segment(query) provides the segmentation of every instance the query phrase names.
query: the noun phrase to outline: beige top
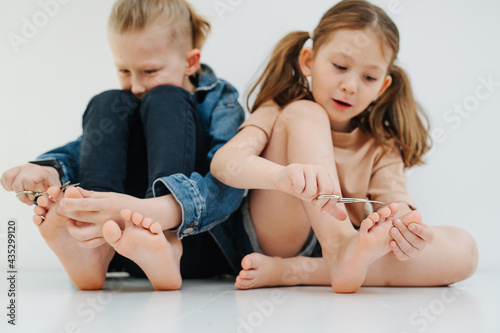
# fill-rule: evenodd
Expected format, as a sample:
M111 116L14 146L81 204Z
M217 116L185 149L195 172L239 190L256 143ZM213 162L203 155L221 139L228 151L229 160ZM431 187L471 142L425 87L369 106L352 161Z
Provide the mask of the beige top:
M373 136L357 128L349 133L332 132L335 159L342 193L342 197L366 198L387 203L395 202L408 204L411 209L417 209L407 189L404 165L400 149L395 144L385 147L377 145ZM270 139L279 112L277 109L263 108L253 112L249 118L240 126L240 130L247 126L255 126L263 130ZM346 204L348 214L353 224L359 225L366 215L364 206L361 202L360 203ZM379 208L374 204L374 209Z

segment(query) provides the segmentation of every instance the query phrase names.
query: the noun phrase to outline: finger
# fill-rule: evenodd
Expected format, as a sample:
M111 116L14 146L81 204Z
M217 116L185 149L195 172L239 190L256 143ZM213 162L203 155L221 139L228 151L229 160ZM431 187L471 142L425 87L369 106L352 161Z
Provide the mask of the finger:
M420 222L422 223L410 223L408 227L409 231L411 232L425 241L428 242L432 241L434 238L434 234L432 230L429 226L424 223Z
M95 238L102 237L102 228L94 224L90 224L83 227L80 227L76 225L75 221L71 221L68 225L68 231L73 237L79 241L83 242L91 240Z
M26 194L21 194L23 195L18 195L17 197L21 202L30 206L33 205L33 200L30 200Z
M401 250L395 240L390 242L390 247L397 259L401 261L407 261L411 258L407 255Z
M318 187L316 171L312 168L308 167L304 169L305 185L305 187L302 193L302 195L303 199L309 202L311 202L316 195L318 191Z
M317 191L316 196L322 194L329 194L333 193L333 185L330 177L326 170L320 170L317 175L318 193ZM329 199L318 199L320 200L316 200L315 205L323 207L324 206L328 203Z
M103 201L98 199L92 198L69 198L65 197L60 203L64 208L70 210L79 211L94 212L103 210L102 205Z
M79 187L76 187L81 194L84 198L105 198L109 197L109 196L108 192L98 192L86 190L78 186Z
M403 253L404 253L409 257L415 257L418 252L419 251L415 248L405 239L397 228L391 228L391 235L396 243Z
M400 234L405 238L410 245L418 250L422 250L424 249L426 245L426 241L421 238L408 229L400 219L395 219L393 223L395 227L399 230Z
M21 167L15 167L5 171L2 175L1 182L3 187L8 191L13 191L13 189L12 185L14 181L19 173L21 169Z
M302 193L304 190L306 185L305 180L305 176L303 170L293 169L292 168L289 178L292 184L293 191L298 194Z

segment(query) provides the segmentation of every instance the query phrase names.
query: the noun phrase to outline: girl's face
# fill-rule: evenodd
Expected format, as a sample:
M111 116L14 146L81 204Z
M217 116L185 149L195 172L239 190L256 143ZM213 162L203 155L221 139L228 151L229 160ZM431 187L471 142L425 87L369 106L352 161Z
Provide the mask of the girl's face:
M360 114L388 88L392 81L391 77L387 74L392 54L388 47L384 49L378 37L368 30L340 30L333 33L329 41L315 52L309 48L304 48L301 53L300 58L301 69L306 76L311 76L311 86L313 97L328 113L332 130L342 132L348 132L352 130L350 126L351 119Z
M141 100L149 90L161 85L171 85L181 87L189 91L195 91L188 78L198 70L199 66L200 51L196 49L189 50L178 43L173 44L168 42L167 37L169 28L161 24L153 24L140 31L134 31L123 33L110 32L108 37L122 89L130 91Z

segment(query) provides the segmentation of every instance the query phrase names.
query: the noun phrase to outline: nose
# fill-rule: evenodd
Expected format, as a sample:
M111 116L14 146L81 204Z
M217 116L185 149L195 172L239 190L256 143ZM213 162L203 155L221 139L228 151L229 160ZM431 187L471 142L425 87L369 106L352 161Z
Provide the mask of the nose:
M132 78L131 87L131 92L139 98L141 98L145 95L146 91L146 88L144 83L141 78L139 78L136 76Z
M345 76L343 81L341 83L341 90L346 93L349 94L355 94L357 91L357 85L358 85L356 77L353 75L347 75L349 76Z

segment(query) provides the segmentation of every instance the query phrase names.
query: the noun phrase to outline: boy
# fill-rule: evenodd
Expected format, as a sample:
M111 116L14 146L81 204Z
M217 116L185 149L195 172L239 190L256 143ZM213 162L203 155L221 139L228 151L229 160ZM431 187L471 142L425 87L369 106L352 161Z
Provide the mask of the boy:
M181 282L179 263L182 252L180 238L207 230L223 220L239 206L243 191L226 187L214 179L208 171L214 152L234 135L243 119L243 112L237 101L237 93L233 87L216 77L208 66L200 65L200 50L210 27L184 0L143 1L135 0L118 0L110 16L108 35L122 90L108 91L92 98L83 117L83 136L76 141L42 155L41 160L8 170L2 175L2 184L7 190L17 192L29 190L39 192L49 189L50 199L40 196L34 220L47 243L58 257L75 285L81 289L102 289L109 264L120 269L129 267L115 252L121 253L139 265L149 278L155 288L161 290L179 289ZM71 204L77 202L84 194L91 203L107 202L92 214L72 216ZM83 188L117 193L87 192L81 189L69 188L63 201L59 185L65 181L80 182ZM153 224L139 216L119 212L124 208L142 212L160 223ZM101 237L103 223L111 219L121 224L107 223L106 235L111 244ZM33 204L34 195L24 194L18 198L23 202ZM177 228L176 232L162 231ZM160 211L161 215L151 213Z

